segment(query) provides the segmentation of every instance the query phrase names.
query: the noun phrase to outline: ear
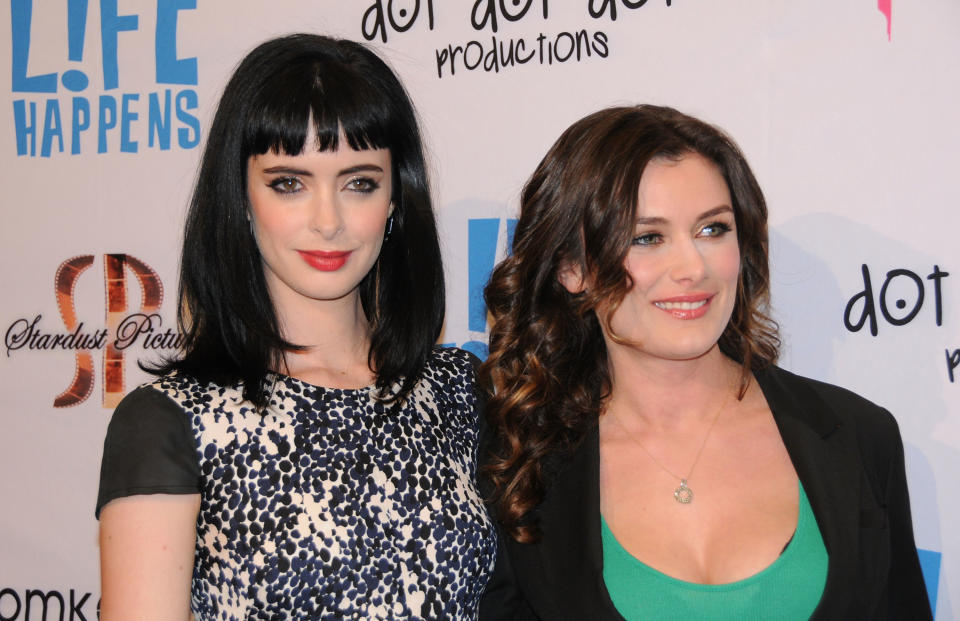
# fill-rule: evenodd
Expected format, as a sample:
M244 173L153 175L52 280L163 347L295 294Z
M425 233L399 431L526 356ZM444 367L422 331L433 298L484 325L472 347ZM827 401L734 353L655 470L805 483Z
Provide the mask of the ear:
M557 274L558 281L566 288L568 292L575 295L583 292L586 288L586 284L580 266L572 263L564 262Z

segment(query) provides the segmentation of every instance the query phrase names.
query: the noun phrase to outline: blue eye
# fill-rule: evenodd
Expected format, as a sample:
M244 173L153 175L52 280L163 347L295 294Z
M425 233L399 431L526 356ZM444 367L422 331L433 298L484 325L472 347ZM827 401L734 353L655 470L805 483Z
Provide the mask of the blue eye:
M292 194L300 191L303 187L302 182L296 177L280 177L271 181L268 185L276 192L280 194Z
M658 233L654 233L644 233L633 238L632 245L641 246L652 246L662 242L662 235Z
M720 237L732 230L731 226L724 222L717 221L706 225L701 229L701 235L708 237Z

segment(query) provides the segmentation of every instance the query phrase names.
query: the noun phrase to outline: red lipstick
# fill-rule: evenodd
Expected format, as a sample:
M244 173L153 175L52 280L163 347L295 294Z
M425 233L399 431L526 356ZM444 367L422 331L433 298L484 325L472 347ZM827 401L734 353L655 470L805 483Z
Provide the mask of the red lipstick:
M297 250L306 263L315 269L322 271L335 271L340 269L346 262L352 251L335 251L331 252L321 251L309 251Z

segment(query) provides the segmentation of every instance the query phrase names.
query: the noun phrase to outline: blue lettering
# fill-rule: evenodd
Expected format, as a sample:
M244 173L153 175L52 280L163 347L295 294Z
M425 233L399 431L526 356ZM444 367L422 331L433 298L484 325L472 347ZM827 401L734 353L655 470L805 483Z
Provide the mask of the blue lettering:
M29 142L29 153L32 157L36 155L36 102L29 102L29 121L27 114L27 102L23 99L14 101L14 114L17 148L17 155L20 156L27 154L28 140Z
M130 110L130 106L131 102L136 102L139 98L139 94L124 94L122 97L121 110L121 144L120 148L121 152L132 153L137 153L138 142L130 139L130 124L140 117L136 112Z
M469 341L462 344L461 348L472 353L482 360L486 360L489 354L489 348L487 343L482 341Z
M485 332L487 311L483 297L483 292L495 264L497 242L500 224L500 219L470 219L468 225L468 289L469 293L468 310L468 329L477 332ZM517 222L515 219L508 219L507 224L507 248L511 246Z
M118 71L118 33L122 31L132 31L138 29L138 15L118 15L118 0L101 0L101 30L104 83L105 90L110 90L118 87L119 82ZM103 131L101 127L101 135Z
M68 58L72 61L82 61L85 37L88 0L68 0Z
M485 360L489 354L489 349L487 343L480 341L468 341L459 346L461 348L472 353L482 360ZM457 343L449 342L447 343L441 343L439 346L443 348L448 348L457 347Z
M59 104L58 99L48 99L46 105L46 109L41 150L41 157L50 157L52 144L54 138L58 138L58 152L63 152L64 146L62 126Z
M496 251L496 245L500 222L496 217L489 219L470 219L468 225L468 289L469 293L468 310L468 329L477 332L486 332L486 308L483 298L483 289L487 282L494 266Z
M12 92L55 93L57 90L57 73L52 73L34 76L27 76L31 32L32 10L32 0L11 0L12 58Z
M196 10L196 0L158 0L157 7L157 18L155 35L156 83L171 84L198 84L197 59L194 57L182 59L177 59L177 26L178 12L182 10Z
M98 117L98 153L103 153L107 152L107 131L115 127L117 123L117 105L114 97L107 95L100 95L98 108L99 112Z
M185 90L178 93L176 99L176 113L177 119L187 127L178 129L177 133L179 146L184 149L189 149L195 147L199 144L200 140L201 129L199 120L193 115L186 111L198 109L199 98L195 90Z
M72 101L72 121L71 154L76 155L81 152L80 133L88 129L90 125L90 108L89 101L83 97L74 97Z
M160 100L158 93L151 93L149 97L148 130L148 146L152 148L157 141L161 150L169 150L170 146L171 126L170 122L171 116L170 112L171 106L171 91L168 89L164 91L164 104L161 110Z

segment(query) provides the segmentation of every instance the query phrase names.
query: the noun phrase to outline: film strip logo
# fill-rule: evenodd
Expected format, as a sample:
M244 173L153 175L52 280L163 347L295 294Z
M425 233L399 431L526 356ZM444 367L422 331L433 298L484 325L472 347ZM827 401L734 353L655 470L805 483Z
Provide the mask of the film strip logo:
M140 310L146 322L149 315L159 310L163 297L162 282L154 270L142 261L128 254L105 254L104 259L104 271L106 326L108 334L116 335L120 324L128 315L129 298L127 284L127 272L132 273L139 284L141 293ZM57 270L55 278L55 289L60 314L67 331L74 331L79 327L75 301L75 289L80 276L94 264L95 255L81 255L62 262ZM75 374L68 388L55 398L53 406L59 408L75 406L85 401L93 392L95 377L92 351L78 349L75 353L76 363ZM103 407L114 408L124 395L124 351L118 348L116 339L107 342L103 355Z

